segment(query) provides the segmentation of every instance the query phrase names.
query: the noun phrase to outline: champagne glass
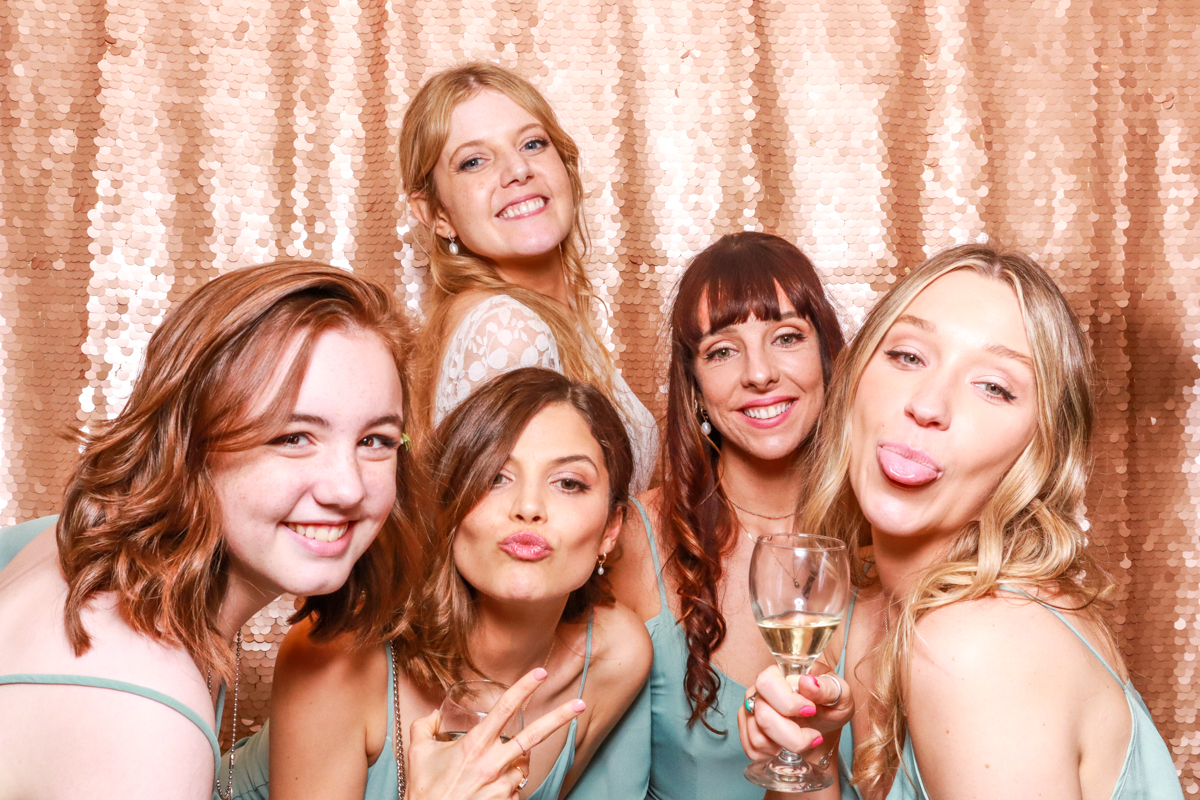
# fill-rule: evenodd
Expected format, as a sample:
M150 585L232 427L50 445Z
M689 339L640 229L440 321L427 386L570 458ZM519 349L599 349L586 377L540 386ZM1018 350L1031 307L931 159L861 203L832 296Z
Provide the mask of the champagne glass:
M499 682L479 679L459 681L450 687L441 705L435 738L440 741L453 741L461 738L487 716L495 704L509 687ZM518 709L501 730L499 738L503 742L507 742L517 735L523 727L522 711Z
M752 608L760 630L785 677L806 675L844 618L850 595L849 563L845 544L835 539L796 533L763 535L756 540L749 571L749 585ZM832 785L832 774L809 763L799 754L783 749L774 759L749 765L744 772L746 779L761 787L780 792L805 792L821 790Z

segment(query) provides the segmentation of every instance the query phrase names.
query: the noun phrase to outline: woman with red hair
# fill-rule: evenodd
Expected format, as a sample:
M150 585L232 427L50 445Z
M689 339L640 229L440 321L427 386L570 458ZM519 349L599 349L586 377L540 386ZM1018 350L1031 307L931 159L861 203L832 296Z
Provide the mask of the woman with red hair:
M736 711L755 676L773 661L751 613L746 578L755 535L791 530L802 476L799 470L843 336L834 310L810 261L793 245L774 235L745 232L725 236L695 257L681 279L671 313L668 404L662 456L663 485L638 497L621 537L623 553L612 569L616 597L640 615L650 630L655 656L647 688L583 778L573 797L761 798L762 791L741 777L748 760L738 741Z
M411 331L387 289L340 269L315 263L278 263L237 270L211 281L169 313L148 343L144 368L125 407L115 418L80 437L81 457L68 483L60 517L35 520L0 533L0 797L209 798L214 790L228 797L228 776L215 776L224 683L238 685L241 628L259 609L285 591L306 598L300 614L317 613L322 634L362 630L364 638L395 625L415 556L409 456L402 444ZM414 750L414 783L427 789L411 797L471 797L491 780L486 771L499 756L487 741L445 747L429 738ZM506 701L514 711L538 683L528 675Z

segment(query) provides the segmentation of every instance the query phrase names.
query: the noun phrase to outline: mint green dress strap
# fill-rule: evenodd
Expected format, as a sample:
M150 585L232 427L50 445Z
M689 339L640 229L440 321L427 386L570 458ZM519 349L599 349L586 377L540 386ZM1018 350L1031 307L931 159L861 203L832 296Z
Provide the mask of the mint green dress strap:
M576 748L577 718L571 721L566 741L563 748L547 776L535 791L526 800L557 800L568 773L573 766ZM592 652L592 638L594 615L594 611L589 618L586 641L585 661L577 697L582 697Z
M1060 611L1019 589L1000 585L1000 590L1025 596L1048 609L1080 640L1122 687L1131 713L1131 735L1121 772L1109 800L1183 800L1183 793L1169 750L1157 731L1147 708L1131 682L1123 682L1104 658ZM910 739L906 738L902 753L901 768L885 800L928 800ZM841 799L846 800L862 800L861 795L848 781L853 762L853 736L851 726L848 722L841 733L838 762ZM839 676L843 675L845 652L845 646L837 670ZM847 641L850 621L849 610L846 617Z
M568 796L568 800L641 800L647 796L651 769L651 703L649 681L647 681L633 702L600 746ZM632 503L640 514L649 538L655 574L659 574L659 560L652 530L645 509L639 501L633 498ZM660 580L659 587L661 608L666 608L665 593Z
M741 748L737 727L737 708L742 702L746 687L717 670L718 690L716 701L705 716L713 731L701 721L689 726L692 708L685 690L688 650L685 630L674 618L667 600L667 590L653 526L643 505L635 499L634 504L644 523L658 584L661 611L646 624L654 647L654 660L647 683L635 704L649 703L650 748L637 757L630 753L630 764L610 757L590 766L612 772L643 769L649 755L649 777L645 797L667 800L692 800L717 797L727 800L762 800L762 790L745 780L741 772L751 762ZM631 709L622 723L646 724L639 709ZM642 797L638 793L608 794L612 797ZM640 777L645 773L636 772L629 779ZM630 743L634 743L635 735L629 735ZM626 746L620 756L632 749ZM638 743L645 747L643 735Z
M221 762L221 754L216 734L206 721L189 706L166 694L144 686L114 679L83 675L50 673L18 673L0 676L0 686L10 685L78 686L124 692L145 698L165 706L185 717L205 735L214 754L214 777ZM57 521L57 516L34 519L0 531L0 571L4 570L26 545ZM218 693L216 725L219 730L224 698L224 686Z

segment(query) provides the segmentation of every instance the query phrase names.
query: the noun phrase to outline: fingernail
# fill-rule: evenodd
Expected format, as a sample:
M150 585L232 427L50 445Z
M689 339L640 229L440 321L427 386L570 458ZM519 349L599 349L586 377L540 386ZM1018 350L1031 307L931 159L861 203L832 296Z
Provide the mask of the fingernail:
M535 680L542 681L547 677L548 673L544 668L538 667L533 672L533 676Z
M585 710L586 706L585 702L580 699L577 699L572 702L570 707L572 711L577 712L581 712Z
M812 706L805 706L800 710L799 715L804 717L813 716L816 712L816 708Z
M817 676L810 675L809 677L813 684L815 688L820 689L820 684Z
M811 747L815 747L821 745L824 740L822 736L818 736L817 738L812 741Z

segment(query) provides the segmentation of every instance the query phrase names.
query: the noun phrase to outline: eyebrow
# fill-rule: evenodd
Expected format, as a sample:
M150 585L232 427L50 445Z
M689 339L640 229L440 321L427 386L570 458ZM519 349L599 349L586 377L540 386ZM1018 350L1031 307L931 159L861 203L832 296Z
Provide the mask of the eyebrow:
M1024 364L1032 371L1034 367L1031 357L999 344L992 344L984 348L988 351L999 356L1015 360Z
M987 352L1025 364L1032 371L1034 367L1031 357L1000 344L990 344L984 348ZM935 333L937 328L931 321L910 315L903 315L897 318L896 323L906 323L926 332Z
M807 318L794 311L782 314L778 320L771 320L780 322L795 319L807 321ZM702 338L718 335L730 330L737 325L742 323L736 323L728 325L716 330L713 330L703 334Z
M578 455L569 455L558 458L551 462L551 467L558 467L569 463L578 462L586 462L598 471L600 469L593 460L587 455L580 454Z
M452 153L448 160L452 166L458 155L461 150L487 145L485 141L476 139L459 145ZM523 135L532 128L540 128L544 126L539 122L533 122L524 126L517 131L516 136L519 137Z
M329 421L321 416L305 414L292 414L289 418L289 423L298 423L327 428L331 427ZM367 423L366 428L371 428L382 425L388 424L392 424L398 427L402 427L402 421L400 415L388 414L376 418Z
M924 331L932 333L936 332L936 326L931 321L911 315L904 314L898 317L893 324L905 323Z

